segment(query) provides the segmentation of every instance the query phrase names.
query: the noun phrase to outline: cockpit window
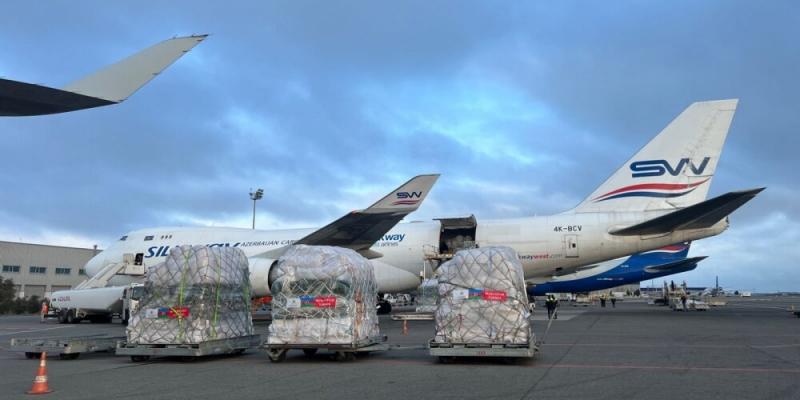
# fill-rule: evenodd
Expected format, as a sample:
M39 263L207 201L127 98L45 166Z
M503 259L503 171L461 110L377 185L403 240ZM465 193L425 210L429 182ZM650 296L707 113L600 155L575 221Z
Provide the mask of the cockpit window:
M144 241L149 241L153 240L154 236L153 235L149 235L144 237Z
M118 240L120 241L124 241L129 237L126 235L124 236L123 236Z

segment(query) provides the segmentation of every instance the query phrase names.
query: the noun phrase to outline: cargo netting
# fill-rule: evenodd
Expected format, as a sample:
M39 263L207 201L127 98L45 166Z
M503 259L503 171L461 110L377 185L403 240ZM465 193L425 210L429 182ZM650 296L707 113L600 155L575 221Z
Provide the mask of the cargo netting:
M377 288L372 264L353 250L338 247L297 245L291 247L279 260L275 268L275 279L271 286L272 300L272 322L269 328L268 344L358 344L372 341L380 335L376 310Z
M498 246L472 249L459 251L453 259L443 264L437 271L439 299L435 314L436 342L442 343L517 344L528 344L531 338L530 314L522 266L515 252L511 248Z
M435 312L439 296L438 289L438 281L434 278L429 279L425 279L417 289L416 304L417 302L416 312L432 313Z
M254 334L250 304L250 285L247 259L242 249L198 246L180 246L172 249L164 262L149 268L146 275L143 294L138 307L133 314L127 330L128 344L198 344L206 341L237 338Z

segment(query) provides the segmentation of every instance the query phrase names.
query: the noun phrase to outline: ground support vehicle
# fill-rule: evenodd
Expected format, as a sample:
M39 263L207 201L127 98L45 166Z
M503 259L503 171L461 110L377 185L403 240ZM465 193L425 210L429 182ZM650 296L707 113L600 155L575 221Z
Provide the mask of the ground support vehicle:
M52 312L57 315L59 323L79 323L83 320L88 320L94 323L110 323L115 316L120 318L123 324L126 324L132 312L136 308L143 289L142 283L133 283L127 286L97 287L59 291L52 294L51 303Z
M70 360L78 358L82 353L99 352L109 352L113 353L119 342L124 342L125 336L114 337L102 335L91 335L87 336L63 337L27 338L12 338L10 351L24 352L27 359L38 359L43 351L49 354L58 354L60 359Z

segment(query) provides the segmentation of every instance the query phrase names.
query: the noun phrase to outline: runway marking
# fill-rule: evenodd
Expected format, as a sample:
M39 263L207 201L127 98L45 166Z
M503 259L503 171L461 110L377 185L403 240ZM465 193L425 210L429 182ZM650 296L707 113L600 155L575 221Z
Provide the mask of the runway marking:
M562 346L603 347L627 347L650 348L718 348L722 349L741 348L777 348L800 347L800 343L790 344L766 345L716 345L712 344L702 345L661 344L616 344L594 343L546 343L542 346Z
M700 367L680 366L638 365L589 364L539 364L534 358L529 365L496 365L499 367L505 367L512 368L516 367L540 369L604 369L627 370L656 370L690 372L715 372L738 373L781 373L800 374L800 369L782 368L760 368L738 367ZM373 362L381 364L410 365L435 365L436 361L406 360L381 360L373 359ZM452 366L476 367L483 368L488 364L472 362L474 358L462 363L449 364Z
M558 364L547 366L532 366L535 368L559 368L582 369L629 369L652 370L696 371L711 372L743 372L766 373L787 373L800 374L800 369L766 368L749 368L727 367L696 367L674 366L660 366L638 365L598 365L576 364Z
M57 327L43 328L37 329L18 331L6 333L0 333L0 336L15 335L13 334L29 333L40 332L58 329L70 328L74 328L74 326L59 326Z

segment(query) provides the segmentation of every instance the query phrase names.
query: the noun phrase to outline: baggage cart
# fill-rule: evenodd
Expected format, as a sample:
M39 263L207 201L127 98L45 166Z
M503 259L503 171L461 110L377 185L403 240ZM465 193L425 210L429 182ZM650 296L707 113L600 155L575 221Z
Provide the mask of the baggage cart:
M90 335L86 336L62 337L26 338L12 338L10 351L15 351L24 352L27 359L38 359L43 351L52 354L58 354L59 358L65 360L70 360L78 358L81 353L100 352L113 352L119 343L125 340L125 336L114 337L102 335Z
M259 346L260 340L260 334L240 337L206 341L198 343L176 344L136 344L124 342L120 342L116 349L116 355L130 356L132 361L137 362L141 362L149 360L153 356L166 356L181 357L185 359L194 359L201 357L216 355L243 354L248 349Z

